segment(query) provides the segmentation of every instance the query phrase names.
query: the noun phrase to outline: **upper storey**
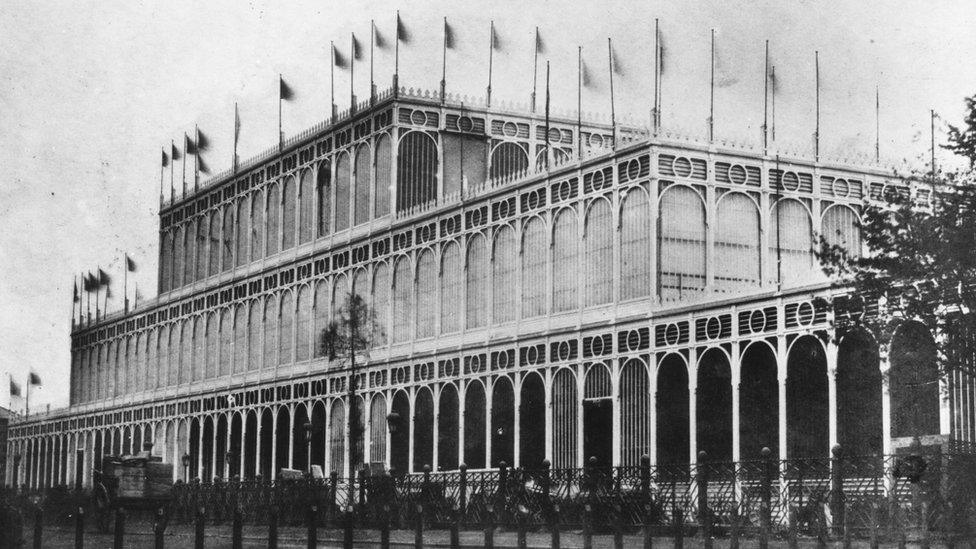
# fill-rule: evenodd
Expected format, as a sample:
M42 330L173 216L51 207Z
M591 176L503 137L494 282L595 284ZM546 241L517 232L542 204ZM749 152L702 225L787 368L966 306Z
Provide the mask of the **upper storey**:
M209 187L169 206L161 212L159 294L185 295L221 283L227 274L232 277L316 250L385 229L396 220L419 214L438 205L449 204L540 170L613 150L612 127L552 117L547 127L544 114L519 114L503 110L471 109L460 103L401 90L399 94L386 93L372 106L345 116L336 124L311 129L278 152L266 153L245 169L217 177ZM632 139L634 132L620 131Z

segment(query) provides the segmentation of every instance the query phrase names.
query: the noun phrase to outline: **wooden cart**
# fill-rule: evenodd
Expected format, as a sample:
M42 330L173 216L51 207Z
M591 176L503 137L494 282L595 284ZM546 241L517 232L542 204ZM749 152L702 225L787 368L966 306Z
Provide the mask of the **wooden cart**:
M102 460L101 467L93 471L94 486L93 493L96 525L104 532L111 531L114 519L116 509L128 511L138 510L151 511L161 508L168 510L172 497L173 477L173 464L163 463L159 457L142 454L138 456L105 456Z

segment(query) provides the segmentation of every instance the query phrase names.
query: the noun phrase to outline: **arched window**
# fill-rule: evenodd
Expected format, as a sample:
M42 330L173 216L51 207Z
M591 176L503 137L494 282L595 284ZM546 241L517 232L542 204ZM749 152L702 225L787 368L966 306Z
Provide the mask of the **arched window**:
M390 289L389 270L386 263L377 263L374 269L372 300L372 307L377 330L374 336L374 341L379 345L385 344L388 339L389 329L389 301Z
M312 325L311 319L312 311L312 306L311 291L309 286L303 286L299 289L297 303L296 342L296 348L295 359L299 362L307 360L310 356L311 331Z
M370 187L371 177L371 152L368 144L363 144L357 148L355 163L355 185L354 224L358 225L369 220Z
M311 175L311 170L306 169L301 172L299 183L298 194L299 222L299 243L306 243L312 240L314 234L313 217L315 197Z
M286 250L294 247L296 239L296 183L294 177L290 176L285 179L282 189L282 249Z
M360 298L366 303L368 304L370 295L369 290L369 286L366 282L367 277L365 269L361 268L355 270L351 280L351 293Z
M346 456L345 447L345 426L346 426L344 402L340 399L335 399L332 404L330 415L329 435L330 447L330 461L329 459L330 472L335 472L342 476L345 472L344 465Z
M823 217L821 235L829 245L843 248L850 257L861 257L861 239L858 216L850 207L835 205L827 209Z
M423 250L418 257L417 276L417 330L416 337L421 338L435 336L436 330L438 275L437 263L432 250L428 248Z
M323 162L318 165L316 190L317 198L316 235L320 237L329 234L330 230L331 210L331 165L327 162Z
M241 266L245 264L249 261L250 229L250 200L248 196L244 196L237 202L237 220L238 222L236 244L236 265Z
M487 143L484 137L462 134L442 133L444 168L444 175L443 190L445 198L454 196L458 197L465 181L468 188L479 187L485 182L487 169L486 162Z
M349 292L349 284L345 274L340 274L335 279L332 294L330 311L331 315L330 320L338 320L342 310L344 308Z
M234 237L234 231L235 225L234 216L235 210L233 205L229 204L224 207L223 212L224 215L221 247L223 251L223 270L227 271L233 268L234 264L234 260L233 255L235 246Z
M553 252L553 312L562 312L576 309L578 305L578 284L577 279L579 243L576 214L574 210L568 208L562 210L556 217L553 230L554 235Z
M445 244L442 250L441 269L441 309L440 313L441 323L441 333L452 333L458 331L460 327L460 311L462 304L463 291L462 276L462 266L458 244L452 241Z
M221 244L221 213L219 209L214 209L210 214L210 222L208 247L209 251L208 276L214 275L220 272Z
M375 195L374 206L375 210L374 217L380 217L389 213L390 209L391 178L392 176L392 149L390 137L386 134L382 134L377 141L376 148L375 173Z
M496 232L492 256L493 312L493 323L497 324L515 320L516 314L516 271L517 251L514 231L509 225L504 225Z
M247 309L245 303L240 303L235 307L234 320L234 351L235 349L233 371L235 373L240 373L246 371L248 362L248 335Z
M786 199L773 206L769 220L770 234L769 242L773 283L780 283L786 286L801 284L810 281L814 273L813 235L810 216L805 206L798 200Z
M280 225L280 217L281 201L279 184L272 184L269 188L266 209L266 256L272 256L279 252L281 240Z
M130 348L131 358L129 362L126 389L126 393L130 394L141 390L139 385L144 378L145 373L144 362L145 358L144 347L144 335L140 332L130 343L129 350Z
M173 235L172 231L167 231L163 233L160 254L161 271L160 282L160 292L166 292L172 289L173 259Z
M329 307L330 301L329 280L319 280L316 284L315 289L314 302L313 306L314 310L314 320L312 341L314 357L319 357L324 355L324 350L321 344L321 335L329 323L330 315Z
M593 202L587 214L584 234L585 250L585 302L587 306L601 305L610 302L612 298L612 254L613 231L611 209L608 200L599 199Z
M218 318L215 312L211 312L207 317L204 339L206 343L206 365L201 379L213 379L217 375L219 331ZM203 358L201 355L196 361L201 362Z
M673 186L665 191L660 200L660 213L658 237L660 294L663 299L673 300L695 295L705 289L705 214L703 204L698 194L692 189L682 186Z
M295 310L292 292L285 292L282 296L280 303L280 325L279 364L285 365L290 364L294 361L294 336Z
M199 279L197 272L197 253L198 241L197 237L198 225L197 218L194 218L187 224L186 233L185 268L185 283L189 284Z
M413 293L414 285L413 274L410 261L404 256L397 261L394 269L393 292L394 319L393 324L393 343L408 341L412 333L413 315Z
M626 194L621 207L621 247L620 251L621 275L621 299L626 300L650 296L650 277L652 261L650 255L651 221L649 201L646 192L641 189L633 189Z
M621 370L619 384L620 418L622 437L621 460L623 465L632 467L640 464L641 455L650 454L650 390L647 369L642 361L637 359L629 359Z
M437 191L438 154L436 141L429 135L419 131L412 131L401 137L397 162L397 212L402 211L417 205L424 204L435 199Z
M201 216L196 225L196 230L194 236L196 250L195 271L194 276L195 280L201 280L207 277L208 256L209 229L207 216Z
M715 234L715 257L716 269L714 280L716 290L724 292L738 292L758 287L760 279L760 222L758 209L753 201L746 195L739 193L731 193L721 198L717 207L717 230Z
M482 234L476 233L468 242L466 269L466 328L476 328L485 326L487 321L486 315L487 305L487 253L485 239Z
M560 368L553 377L552 386L552 453L553 457L552 466L559 469L577 467L577 435L578 407L576 378L571 370L567 368Z
M335 230L338 231L344 230L349 228L349 221L351 174L351 167L349 154L344 152L339 154L336 170L336 179L335 183L336 187L335 208Z
M161 354L160 341L164 341L165 336L161 335L165 332L165 327L158 330L152 330L147 341L147 364L146 377L144 385L144 390L154 390L159 386L158 381L159 372L161 371L163 362L161 358ZM90 366L90 359L87 364L83 362L82 367ZM88 355L83 355L83 360L84 358ZM86 400L83 396L82 401Z
M490 175L491 179L497 179L515 175L527 170L529 163L528 156L524 148L519 144L511 142L503 142L494 147L491 157Z
M522 286L521 290L522 298L522 318L530 318L542 315L546 312L546 272L547 244L547 234L544 221L537 217L531 217L523 228L521 260L522 264Z
M277 353L279 345L278 331L279 319L278 301L276 295L270 294L265 298L263 319L264 327L264 357L263 368L273 368L277 363Z
M232 315L232 308L226 307L221 310L220 317L220 324L219 328L220 332L219 351L219 366L217 375L224 376L231 374L232 366L234 337Z
M372 399L370 405L370 421L371 427L369 440L370 462L386 463L387 409L386 400L382 393L377 393Z
M251 251L250 258L252 262L263 258L264 240L264 199L263 194L260 190L255 192L251 200L251 236L250 240L251 244Z
M178 288L183 286L184 282L184 257L185 243L184 226L178 226L175 235L173 270L173 289Z
M182 356L181 365L179 373L178 383L183 384L188 383L193 380L194 373L202 367L202 362L198 362L194 361L194 355L201 356L203 348L202 341L203 337L202 324L197 316L192 323L188 320L183 323L181 341ZM200 326L200 328L195 328L195 326ZM199 354L195 353L200 350Z
M250 311L248 318L249 334L248 338L249 354L247 365L248 372L260 369L262 365L262 329L263 323L262 324L263 313L261 299L256 299L251 302Z

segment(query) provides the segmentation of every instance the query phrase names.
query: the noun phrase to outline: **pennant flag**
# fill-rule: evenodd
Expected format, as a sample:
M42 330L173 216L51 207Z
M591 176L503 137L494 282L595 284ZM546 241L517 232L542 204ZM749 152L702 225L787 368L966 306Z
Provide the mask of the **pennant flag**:
M196 152L199 153L208 151L210 146L209 138L207 138L197 127L196 132L196 139L195 143L196 147Z
M234 135L235 141L239 139L241 128L241 122L238 109L235 102L235 108L234 131Z
M167 167L169 164L169 157L166 152L163 148L161 152L162 154L161 163L162 167Z
M126 270L129 272L136 272L137 266L133 259L132 259L125 253L125 258Z
M717 44L714 48L714 68L715 86L719 88L729 87L738 82L739 78L731 68L730 64L725 58Z
M502 49L502 43L497 32L494 27L493 22L490 29L491 35L491 49L501 51Z
M659 31L658 36L658 70L659 74L663 74L665 71L665 61L667 56L665 42L663 33Z
M73 302L76 303L80 301L78 285L76 280L74 281L73 282Z
M204 161L202 157L198 157L197 162L197 166L200 173L210 174L210 170L208 166Z
M625 76L624 66L621 64L616 48L611 45L611 69L613 73L619 76Z
M456 46L456 40L453 28L450 26L445 17L444 24L444 47L448 49L454 49Z
M544 54L546 51L545 45L542 38L540 33L538 27L536 27L535 40L535 52L538 54Z
M352 33L352 51L351 55L354 60L362 60L362 48L360 43L358 39L356 38L354 33Z
M9 381L9 389L11 397L22 397L21 387L11 377Z
M108 286L111 282L111 277L103 270L99 268L98 270L97 277L96 281L98 286Z
M28 380L30 385L39 386L41 385L41 380L39 376L35 372L31 371L29 374L29 380Z
M383 36L379 30L374 27L373 32L373 37L374 43L376 47L382 50L387 49L389 46L387 39Z
M171 153L170 157L173 162L177 161L181 159L182 158L181 154L179 150L175 145L176 144L172 144L171 147Z
M775 70L775 65L770 64L769 69L769 81L770 91L775 94L780 91L780 86Z
M590 71L585 60L581 60L581 64L582 86L588 88L596 88L591 76Z
M349 68L349 60L333 45L332 49L333 57L333 65L339 68L344 69Z
M412 36L411 34L404 24L398 13L397 15L397 19L396 40L405 44L409 44L412 40Z
M95 276L90 272L85 274L83 281L83 290L89 293L96 290L98 286L97 280Z
M189 138L185 133L184 135L184 150L185 154L190 155L197 155L197 148L195 142Z
M280 99L284 101L291 101L294 97L294 93L290 86L284 81L282 77L279 77L279 91Z

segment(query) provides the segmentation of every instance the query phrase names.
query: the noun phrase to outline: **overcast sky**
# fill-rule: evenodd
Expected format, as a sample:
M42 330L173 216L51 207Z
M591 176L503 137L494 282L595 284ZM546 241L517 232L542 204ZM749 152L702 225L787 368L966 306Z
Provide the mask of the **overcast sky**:
M359 2L352 9L347 2L217 1L4 1L0 7L0 369L24 386L30 368L42 377L43 387L32 394L32 409L67 404L72 277L82 271L111 266L116 309L122 306L121 256L128 251L139 267L129 281L130 297L137 283L143 298L155 296L160 148L198 125L213 141L205 160L217 172L230 166L234 102L239 101L243 126L239 153L245 158L276 143L276 76L281 72L297 94L284 110L284 130L290 135L319 121L329 113L329 40L348 53L351 31L368 45L370 19L390 38L397 8L414 39L401 48L401 85L436 90L441 76L441 17L447 16L457 35L457 49L448 53L447 90L482 97L486 86L489 20L494 19L503 50L495 54L493 100L527 102L532 86L533 27L539 26L550 62L554 110L576 109L576 45L581 45L595 86L584 93L584 110L609 112L606 37L612 37L623 74L615 79L617 110L645 123L649 117L654 17L659 18L667 54L663 84L664 125L704 136L708 105L709 30L716 29L719 70L715 112L717 137L757 142L762 121L763 43L768 38L781 85L777 101L777 136L789 149L809 149L814 125L814 50L821 51L822 150L828 155L873 154L875 127L875 86L880 87L882 155L895 161L925 153L928 142L928 112L931 107L952 123L961 120L964 96L976 93L976 3L936 1L609 2ZM380 90L390 85L393 53L376 51L375 76ZM349 73L336 71L336 101L342 110L349 104ZM368 95L368 52L356 67L356 90L361 100ZM0 406L8 405L6 378L0 386Z

